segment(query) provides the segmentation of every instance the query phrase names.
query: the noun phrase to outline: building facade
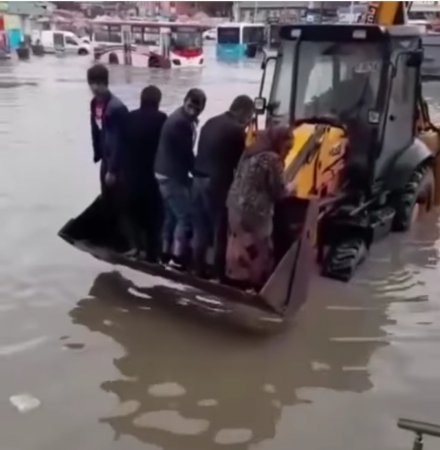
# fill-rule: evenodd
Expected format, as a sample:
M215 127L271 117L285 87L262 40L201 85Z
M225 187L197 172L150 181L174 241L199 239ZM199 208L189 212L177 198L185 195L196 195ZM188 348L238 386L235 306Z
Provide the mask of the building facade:
M182 16L180 15L192 16L198 13L203 13L213 17L231 17L233 2L205 1L190 2L186 1L158 1L154 2L136 2L139 11L139 15L171 15Z
M311 10L325 13L334 12L341 7L348 6L352 3L348 1L294 1L235 1L233 8L233 16L235 21L252 22L265 22L277 20L294 20L305 14L306 11Z
M0 25L3 29L0 31L4 31L9 45L11 49L17 48L27 34L30 36L33 26L33 19L44 16L48 14L48 4L44 2L0 2Z

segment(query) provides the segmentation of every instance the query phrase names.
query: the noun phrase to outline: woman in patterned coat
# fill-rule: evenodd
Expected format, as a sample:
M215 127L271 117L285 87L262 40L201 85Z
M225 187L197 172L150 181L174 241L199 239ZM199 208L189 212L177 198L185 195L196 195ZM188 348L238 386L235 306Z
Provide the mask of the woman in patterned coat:
M283 178L284 160L293 143L293 137L291 129L286 126L276 126L267 129L259 134L255 142L244 152L237 169L228 197L228 216L229 226L227 255L226 274L229 281L244 288L260 289L272 272L274 262L272 236L272 225L275 203L287 195L287 191Z

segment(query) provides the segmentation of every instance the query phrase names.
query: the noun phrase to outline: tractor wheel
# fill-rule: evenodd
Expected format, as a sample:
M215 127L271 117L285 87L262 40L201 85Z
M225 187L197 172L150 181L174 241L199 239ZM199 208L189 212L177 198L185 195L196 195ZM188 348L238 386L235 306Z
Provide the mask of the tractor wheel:
M427 166L423 166L415 171L411 178L401 192L394 201L395 215L393 223L393 231L403 232L408 231L418 215L420 208L426 211L430 210L433 204L434 186L434 176L431 167Z
M322 268L322 274L325 276L342 281L349 281L355 272L357 268L365 259L368 253L368 246L364 239L360 238L352 237L334 244L329 250L325 258Z

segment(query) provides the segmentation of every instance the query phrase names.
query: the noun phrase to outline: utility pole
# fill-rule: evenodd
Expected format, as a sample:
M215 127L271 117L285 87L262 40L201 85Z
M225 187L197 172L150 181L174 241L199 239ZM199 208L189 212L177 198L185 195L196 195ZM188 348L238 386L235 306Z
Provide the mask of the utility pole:
M234 1L232 7L232 11L233 21L238 22L240 21L240 10L239 1Z

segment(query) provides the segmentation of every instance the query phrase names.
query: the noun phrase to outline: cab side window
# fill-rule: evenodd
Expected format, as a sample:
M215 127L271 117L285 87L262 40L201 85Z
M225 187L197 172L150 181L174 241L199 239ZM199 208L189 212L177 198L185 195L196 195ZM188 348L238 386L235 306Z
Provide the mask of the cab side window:
M65 41L67 45L78 46L78 44L72 37L66 36Z
M395 62L395 75L391 81L392 82L388 112L385 118L386 122L386 126L383 147L386 151L381 153L376 165L376 173L380 174L392 161L397 152L411 145L413 139L416 101L415 96L415 88L418 69L414 67L408 67L408 55L402 53Z
M403 148L411 142L413 131L415 100L415 94L414 90L416 73L416 68L407 66L409 55L403 54L396 60L396 74L392 81L389 109L387 118L388 122L388 130L387 134L393 135L393 148Z

